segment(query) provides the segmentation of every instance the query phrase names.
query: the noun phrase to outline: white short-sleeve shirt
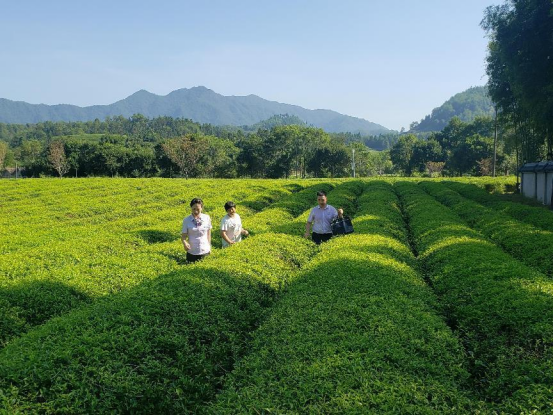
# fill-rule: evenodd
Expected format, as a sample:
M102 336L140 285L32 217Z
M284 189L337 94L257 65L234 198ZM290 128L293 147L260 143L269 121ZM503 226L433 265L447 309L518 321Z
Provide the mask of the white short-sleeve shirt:
M182 234L188 234L189 243L191 247L188 252L193 255L203 255L211 252L211 245L208 239L208 232L212 227L210 216L206 214L201 213L199 219L196 219L192 214L183 219L182 230Z
M312 209L307 220L308 222L312 223L312 232L320 234L327 234L332 233L331 224L332 220L338 216L337 210L332 206L327 204L325 208L321 210L320 206L317 206Z
M232 218L227 214L221 221L220 230L225 231L230 240L234 242L240 242L242 238L242 224L240 216L236 212ZM222 243L223 248L230 246L223 238Z

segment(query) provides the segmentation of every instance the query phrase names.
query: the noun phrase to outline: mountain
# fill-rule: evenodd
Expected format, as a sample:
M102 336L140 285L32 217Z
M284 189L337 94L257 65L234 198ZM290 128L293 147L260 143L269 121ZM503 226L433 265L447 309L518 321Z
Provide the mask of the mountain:
M280 103L266 100L255 95L241 96L223 96L207 88L201 86L192 88L176 90L165 96L156 95L144 90L139 91L124 99L109 105L98 105L86 107L80 107L72 105L49 105L18 102L0 98L0 123L34 123L46 121L85 121L117 116L130 117L135 114L141 114L150 118L161 116L167 116L192 119L197 122L218 125L229 125L238 126L255 124L278 114L286 114L297 117L306 123L323 129L328 132L348 132L375 135L390 132L387 128L360 118L352 117L329 110L310 110L294 105Z
M420 123L416 124L411 128L411 132L421 132L440 131L448 124L449 120L455 116L466 122L472 122L476 116L494 116L494 110L493 104L485 86L472 87L465 91L457 94L452 97L439 107L432 110L431 115L427 115Z

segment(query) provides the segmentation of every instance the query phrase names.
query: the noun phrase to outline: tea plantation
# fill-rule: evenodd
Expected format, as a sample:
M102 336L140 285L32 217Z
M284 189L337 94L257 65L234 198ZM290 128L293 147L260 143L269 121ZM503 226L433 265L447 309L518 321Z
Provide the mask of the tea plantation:
M510 193L515 179L408 180L404 179L321 180L246 180L104 179L37 179L0 181L0 414L176 413L213 414L388 413L552 413L553 402L553 212ZM327 190L329 203L353 218L355 232L317 246L302 237L308 212L316 203L316 190ZM193 197L201 197L214 225L212 254L202 261L187 266L179 229ZM250 237L224 250L217 229L227 200L233 200Z

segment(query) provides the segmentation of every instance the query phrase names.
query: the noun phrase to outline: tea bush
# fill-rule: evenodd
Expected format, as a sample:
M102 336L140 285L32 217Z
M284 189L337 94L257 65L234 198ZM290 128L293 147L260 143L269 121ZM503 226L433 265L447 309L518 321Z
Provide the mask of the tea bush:
M467 222L471 226L480 231L499 245L509 253L526 264L548 275L553 277L553 232L541 230L531 225L520 222L508 215L485 207L460 195L442 184L426 182L420 185L439 201L449 207Z
M10 343L0 354L0 394L3 410L8 412L87 413L129 412L152 413L194 412L213 397L224 375L247 347L249 334L259 323L274 300L277 290L292 278L297 268L311 257L315 249L311 242L282 235L261 235L249 239L234 247L214 253L211 258L101 300L90 306L54 319Z
M219 386L223 375L248 346L248 335L260 322L268 308L299 267L306 262L316 249L314 244L303 239L274 234L254 236L229 249L216 251L202 262L99 301L93 305L51 321L8 345L0 355L0 387L4 408L9 411L70 412L196 412L211 399ZM313 191L280 202L294 213L294 207L313 198Z
M426 193L421 186L404 182L395 185L404 203L420 259L444 310L450 326L454 328L463 343L470 363L471 383L481 398L490 402L493 413L516 413L551 412L553 399L553 355L551 347L553 328L553 282L544 275L516 260L474 230L468 227L460 217Z
M239 203L243 199L259 208L267 205L269 201L292 197L302 186L292 182L240 180L198 180L192 189L187 180L118 180L103 179L0 181L0 187L9 187L8 196L1 201L0 271L0 345L51 318L107 295L119 292L178 269L183 264L185 255L179 237L182 218L190 214L189 201L195 196L203 196L207 213L212 215L214 246L220 246L220 237L217 231L219 221L226 213L222 205L229 199L234 199L239 205L240 213L246 221L255 212Z
M315 205L317 200L316 191L321 190L328 192L336 186L328 182L322 182L315 185L312 185L296 193L292 196L273 204L262 212L258 214L248 222L248 229L254 234L266 232L274 232L277 226L283 226L295 220L297 216L310 206Z
M213 180L113 179L0 181L0 341L7 345L0 352L0 413L499 413L545 413L553 411L553 352L553 283L550 278L512 258L522 252L522 245L509 256L487 238L508 247L507 222L522 236L532 227L509 217L524 211L504 201L497 205L472 185L504 192L510 181L465 178L437 184L432 180ZM213 255L199 263L183 267L185 255L179 240L181 218L189 214L189 199L201 195L214 224ZM303 238L305 221L320 189L328 191L329 203L354 217L355 234L336 237L319 248ZM218 226L226 200L235 200L244 225L253 235L229 249L221 250ZM465 199L450 189L455 189L489 207ZM425 189L452 207L438 203ZM534 236L548 233L542 229L535 229Z
M403 237L401 241L394 237L403 227L403 219L397 207L397 198L388 183L370 183L358 202L359 210L354 222L357 230L368 233L334 238L322 246L322 250L300 273L264 324L255 332L252 350L237 366L227 379L225 386L210 413L416 413L469 411L481 405L472 401L462 389L469 374L463 366L463 352L457 340L436 312L436 299L416 271L415 260Z
M311 257L316 249L314 244L303 239L274 234L254 236L229 249L217 251L201 262L98 301L91 306L50 321L9 344L0 355L0 387L4 408L9 411L70 412L171 412L197 412L209 401L220 386L222 376L247 349L249 333L257 326L281 290L290 281L297 269ZM303 203L311 203L314 192L298 192L280 202L281 209L293 212Z
M490 194L484 190L476 186L462 183L445 181L444 184L461 195L485 206L509 215L518 220L548 231L553 232L553 211L543 205L539 206L534 206L535 202L526 198L521 195L515 195L506 200L502 195ZM522 203L512 203L519 200Z

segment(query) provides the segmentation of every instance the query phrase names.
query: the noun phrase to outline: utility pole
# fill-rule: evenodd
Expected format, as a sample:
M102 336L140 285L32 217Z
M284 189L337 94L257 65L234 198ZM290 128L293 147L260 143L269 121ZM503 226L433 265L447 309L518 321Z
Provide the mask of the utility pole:
M15 168L15 179L19 178L18 177L18 166L16 161Z
M356 176L355 169L355 149L352 148L352 164L353 178L357 177Z
M492 176L496 178L496 164L497 144L497 105L495 108L495 126L494 141L493 160Z

